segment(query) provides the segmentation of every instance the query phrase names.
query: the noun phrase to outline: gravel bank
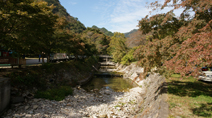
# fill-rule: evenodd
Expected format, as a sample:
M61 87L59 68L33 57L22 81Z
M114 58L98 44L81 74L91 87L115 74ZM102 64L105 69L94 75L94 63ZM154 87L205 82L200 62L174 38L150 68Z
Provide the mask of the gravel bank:
M99 117L106 118L104 117L113 118L123 118L132 117L138 113L139 109L138 104L142 98L141 96L142 88L138 87L136 87L131 89L130 88L129 92L115 92L110 89L103 88L99 91L97 92L89 93L84 90L80 88L81 89L74 88L74 95L72 96L67 96L64 100L60 101L53 101L42 99L33 99L27 102L13 105L11 109L6 113L4 117L8 118L15 117L32 117L39 118L43 117L60 118L66 118L64 117L72 118L76 118L87 117L94 118Z

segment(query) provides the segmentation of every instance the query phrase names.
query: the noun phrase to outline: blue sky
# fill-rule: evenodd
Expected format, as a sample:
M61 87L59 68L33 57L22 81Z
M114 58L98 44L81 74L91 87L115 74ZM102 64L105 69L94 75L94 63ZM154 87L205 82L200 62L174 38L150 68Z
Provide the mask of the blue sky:
M69 14L74 17L77 17L79 21L83 23L86 27L91 27L94 25L101 28L104 27L110 31L114 32L118 32L125 33L130 31L134 29L138 29L137 24L138 26L138 21L145 17L145 16L149 14L150 9L144 6L147 6L147 2L149 3L156 0L59 0L61 4L62 5L63 5ZM159 2L163 2L165 0L163 0ZM163 10L167 12L167 9Z

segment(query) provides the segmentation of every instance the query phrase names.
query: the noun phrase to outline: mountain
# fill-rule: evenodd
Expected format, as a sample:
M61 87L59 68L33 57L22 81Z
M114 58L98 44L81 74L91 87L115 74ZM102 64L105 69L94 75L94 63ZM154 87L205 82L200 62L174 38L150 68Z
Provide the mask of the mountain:
M130 34L128 35L126 43L129 48L131 48L141 45L145 45L145 44L147 41L146 35L142 34L142 31L138 30L133 30L127 34Z
M45 1L49 4L47 5L52 5L52 3L55 7L52 12L59 15L59 17L65 17L67 20L69 22L67 27L71 30L76 33L80 33L84 31L86 28L77 18L75 18L68 13L67 12L65 8L60 4L59 0L43 0Z
M102 27L104 28L98 28L97 26L93 25L92 28L97 29L98 29L107 36L111 36L110 37L114 35L110 30L109 32L106 28Z
M84 30L81 36L81 39L85 41L87 45L88 43L90 46L94 46L95 47L90 49L92 49L91 51L95 53L93 54L107 54L107 49L109 46L110 40L111 40L110 36L108 36L103 33L98 29L88 27L85 31ZM93 50L96 49L96 51Z
M134 29L129 32L125 33L124 32L125 37L129 37L130 35L131 34L137 31L139 29Z

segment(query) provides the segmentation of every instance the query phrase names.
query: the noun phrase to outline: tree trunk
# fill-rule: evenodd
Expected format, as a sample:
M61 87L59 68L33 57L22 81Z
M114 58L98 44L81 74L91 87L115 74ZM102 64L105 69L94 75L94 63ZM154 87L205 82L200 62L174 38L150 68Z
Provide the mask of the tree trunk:
M42 62L44 65L44 55L45 55L42 51L42 56L41 54L42 58Z
M77 62L78 58L78 55L75 55L75 59Z
M50 54L48 54L47 57L47 63L51 62L50 61Z
M42 63L44 63L44 57L42 55Z

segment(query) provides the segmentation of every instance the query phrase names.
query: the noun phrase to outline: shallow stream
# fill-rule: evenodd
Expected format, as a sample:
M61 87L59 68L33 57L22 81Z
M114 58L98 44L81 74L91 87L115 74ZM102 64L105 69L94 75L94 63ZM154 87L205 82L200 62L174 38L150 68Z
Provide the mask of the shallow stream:
M106 68L105 66L100 68L101 72L99 72L97 73L103 76L95 76L91 81L86 84L87 85L82 86L82 88L89 92L89 91L91 92L97 90L97 91L104 87L108 88L109 90L109 88L117 92L125 92L134 87L137 86L132 80L128 79L123 79L123 77L119 77L107 76L103 75L106 73L106 74L110 73L112 75L120 75L120 73L112 72L108 72L104 69ZM113 67L109 66L111 67L107 67L107 69L112 69Z

